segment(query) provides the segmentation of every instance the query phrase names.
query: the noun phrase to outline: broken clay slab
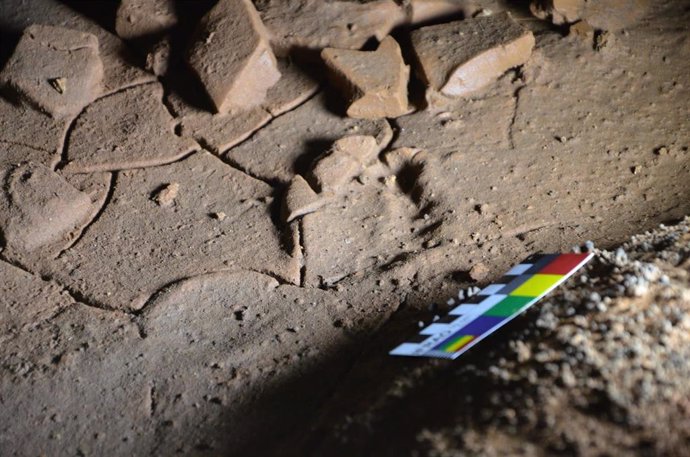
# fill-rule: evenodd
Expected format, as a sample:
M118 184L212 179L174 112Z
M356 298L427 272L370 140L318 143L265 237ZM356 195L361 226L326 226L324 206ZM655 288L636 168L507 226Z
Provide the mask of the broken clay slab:
M54 117L59 117L75 115L98 96L102 89L103 67L99 54L99 43L95 35L79 31L60 27L33 25L25 29L11 57L0 74L0 83L17 96L25 100L30 104Z
M117 309L140 309L154 292L177 280L202 273L223 270L245 270L264 271L287 282L299 283L300 262L284 249L282 242L284 235L271 220L270 211L274 188L231 167L207 152L197 152L179 161L161 166L119 171L114 183L109 202L77 243L55 260L44 259L29 267L33 270L45 272L66 287L79 293L90 302ZM160 206L152 197L174 182L180 185L170 207ZM222 213L226 215L222 222L208 215Z
M311 187L307 181L300 175L295 175L289 185L284 198L282 210L284 219L288 223L307 214L313 213L323 206L328 200L322 195L317 194Z
M294 51L319 51L327 47L343 49L360 49L370 38L375 38L379 41L386 37L395 26L405 22L405 12L394 0L375 0L366 2L309 0L267 0L260 2L259 8L261 16L271 34L271 42L277 55L285 56Z
M281 75L277 67L277 63L270 46L268 33L250 0L220 0L202 19L188 55L188 62L205 88L217 112L222 113L233 109L245 109L260 105L265 99L267 90L279 80Z
M44 165L30 162L19 165L6 167L0 174L3 191L0 195L0 231L5 244L3 255L13 258L20 258L24 255L59 242L63 239L70 237L91 214L92 202L90 197L74 187L62 177Z
M326 65L330 69L333 81L344 93L349 103L347 110L347 115L354 118L373 119L385 117L395 118L409 112L407 96L407 86L409 79L409 66L405 65L399 45L392 37L386 37L375 51L360 51L343 49L327 48L322 51L321 55Z
M135 39L150 35L154 35L162 33L168 30L176 25L178 21L175 11L175 4L173 0L122 0L118 8L116 15L115 29L118 36L124 39Z
M77 119L68 140L65 171L76 173L82 173L98 171L111 171L160 165L176 161L197 149L197 144L189 138L180 138L174 132L174 121L162 102L163 90L159 84L146 84L133 87L98 100L88 107Z
M426 27L413 31L411 35L413 47L419 63L420 75L428 86L427 98L430 102L435 94L448 97L462 97L473 93L493 82L510 68L524 64L530 56L535 42L533 34L521 26L506 12L488 16L480 16L470 19Z

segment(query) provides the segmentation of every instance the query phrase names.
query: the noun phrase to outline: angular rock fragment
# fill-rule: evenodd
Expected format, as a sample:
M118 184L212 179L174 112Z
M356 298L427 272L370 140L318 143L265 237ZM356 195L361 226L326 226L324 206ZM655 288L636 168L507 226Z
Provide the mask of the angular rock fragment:
M331 71L334 82L345 94L348 100L347 116L355 118L372 119L386 117L398 117L409 111L407 97L407 86L409 78L409 66L405 65L399 45L392 37L386 37L376 50L372 52L327 48L322 51L321 55L326 65Z
M634 23L645 14L650 4L650 0L599 0L595 1L579 0L533 0L529 7L534 15L542 19L548 19L557 25L568 24L583 20L596 29L615 31Z
M298 283L300 264L282 246L283 235L271 221L270 210L274 188L231 167L209 153L201 152L169 165L118 172L110 202L77 243L55 260L31 266L47 273L65 287L77 291L90 302L117 309L139 309L158 290L172 282L199 274L223 270L250 270L266 272L287 282ZM173 180L180 185L173 207L161 207L150 197ZM208 215L224 212L226 217L222 224Z
M152 199L160 206L165 207L169 207L173 205L178 194L179 190L179 184L175 182L167 184L158 190L154 193Z
M172 48L170 37L165 37L153 45L146 54L145 64L145 68L157 76L162 76L167 74L170 64Z
M162 103L163 89L159 84L147 84L133 87L100 99L87 108L77 119L68 140L66 171L80 173L98 171L109 171L160 165L178 160L198 147L191 139L178 137L174 132L174 121Z
M280 78L276 60L270 47L268 33L250 0L220 0L201 21L195 41L189 51L188 62L204 86L214 105L217 112L222 113L234 108L244 109L260 105L265 99L266 91L276 83Z
M197 93L188 94L185 98L174 92L168 95L166 101L180 122L180 132L182 136L193 138L207 149L218 155L243 141L260 128L269 122L274 116L278 116L298 106L310 98L318 89L318 83L308 76L294 63L281 58L278 62L282 77L266 94L266 98L260 106L244 109L234 109L226 113L211 113L200 107L195 106L186 100L198 100L203 98L203 94L193 90L194 86L192 82L179 75L173 75L181 79L176 84Z
M26 28L13 54L0 74L0 83L32 105L54 117L70 116L78 113L89 103L96 98L102 89L103 67L99 55L98 39L92 34L60 27L33 25Z
M335 149L331 151L325 156L318 160L311 172L318 185L321 192L339 187L348 182L362 171L362 166L359 162L342 150Z
M5 255L13 257L22 255L56 243L75 232L91 213L92 202L89 196L76 189L55 172L43 165L32 163L26 163L19 166L5 168L0 175L3 191L0 195L0 232L5 243Z
M149 35L159 34L169 29L177 24L177 17L175 13L175 5L173 0L122 0L118 8L116 17L115 28L117 35L124 39L134 39Z
M325 95L318 95L297 108L277 118L268 125L260 130L247 141L229 150L223 157L255 176L270 180L278 180L287 184L296 173L306 173L314 158L323 153L334 141L347 135L370 135L376 138L379 150L383 149L391 141L393 133L385 118L374 121L343 118L330 111L327 106L327 99Z
M439 93L443 96L454 97L466 96L488 85L512 67L521 65L527 61L534 46L534 38L531 32L525 29L512 19L507 12L488 16L480 16L475 18L422 28L411 33L414 50L420 65L420 75L428 86L427 99L433 99L433 93Z
M367 2L308 0L285 1L281 0L268 0L261 3L259 8L262 19L271 33L271 38L276 54L283 56L289 54L291 50L310 50L314 51L329 47L344 49L359 49L370 39L374 37L380 42L397 25L405 21L405 14L402 8L392 0L376 0Z
M303 177L299 175L295 175L290 184L287 190L283 204L283 215L286 222L288 223L297 218L313 212L317 210L325 204L326 200L315 192Z
M339 187L356 176L377 156L379 149L375 138L370 136L349 136L338 140L334 143L330 151L318 160L312 169L312 173L321 191L332 189Z

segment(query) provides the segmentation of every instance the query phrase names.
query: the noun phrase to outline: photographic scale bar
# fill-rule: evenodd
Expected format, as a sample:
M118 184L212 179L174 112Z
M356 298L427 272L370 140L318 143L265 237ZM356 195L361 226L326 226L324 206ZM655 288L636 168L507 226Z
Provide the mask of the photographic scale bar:
M488 286L475 295L463 301L449 312L447 316L434 322L422 329L416 337L401 344L389 353L398 356L429 357L455 359L535 303L571 276L593 257L593 253L550 254L534 256L523 263L516 265L496 283Z

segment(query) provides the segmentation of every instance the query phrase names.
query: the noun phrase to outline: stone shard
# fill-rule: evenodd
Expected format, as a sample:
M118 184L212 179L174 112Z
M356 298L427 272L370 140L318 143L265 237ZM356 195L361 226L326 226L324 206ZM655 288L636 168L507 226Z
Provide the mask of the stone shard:
M295 219L316 211L325 204L326 200L323 196L319 196L311 187L303 177L299 175L295 175L290 184L286 192L285 198L283 202L283 216L287 224Z
M349 136L336 141L328 152L317 161L312 170L312 174L321 191L335 189L345 184L360 173L378 154L379 149L375 138L370 136Z
M122 0L117 10L115 28L117 35L124 39L134 39L162 33L176 25L178 20L175 11L175 5L173 0Z
M179 184L175 182L169 183L157 190L152 197L153 201L154 201L160 206L165 207L169 207L173 205L178 194L179 190Z
M646 12L650 4L650 0L599 0L595 1L577 0L533 0L529 7L534 15L542 19L547 19L557 25L571 24L580 20L585 21L596 29L615 31L623 28L639 20Z
M283 0L268 0L263 2L259 8L262 19L271 33L271 40L276 53L282 57L294 50L304 50L319 51L324 48L329 47L344 49L360 49L369 39L374 38L380 41L397 25L405 22L405 12L394 0L376 0L367 2L308 0L287 1Z
M0 197L0 231L5 244L4 255L14 257L29 253L58 242L79 229L81 224L91 215L92 202L88 195L78 190L56 173L44 165L32 163L26 163L19 166L4 168L1 178L3 191Z
M0 75L0 83L30 104L54 117L59 117L75 115L100 94L102 89L103 67L99 55L98 39L92 34L60 27L33 25L25 29L16 48Z
M385 117L399 117L409 111L407 97L407 86L409 78L409 66L405 65L399 45L392 37L386 37L376 50L372 52L330 48L325 48L320 55L331 72L333 81L344 93L349 103L347 110L347 116L355 118L373 119Z
M342 150L335 149L331 151L317 161L312 170L311 173L318 185L321 192L337 188L350 181L362 171L362 166L359 162Z
M44 272L68 289L77 291L89 302L116 309L140 309L157 290L173 282L199 274L223 270L245 270L262 271L288 282L299 283L299 260L292 257L282 246L283 235L271 221L270 212L274 188L231 167L209 153L198 152L180 161L162 166L122 171L117 174L111 198L97 220L90 225L79 241L55 260L45 261L30 268ZM159 206L151 197L173 181L180 185L172 206ZM226 215L223 221L208 216L222 212Z
M162 102L163 90L159 84L148 84L133 87L100 99L87 108L77 119L68 140L66 171L80 173L98 171L109 171L160 165L178 160L197 148L197 144L190 139L177 137L174 132L174 121Z
M168 36L153 44L146 54L145 63L145 68L157 76L162 76L166 75L171 64L172 48L171 38Z
M445 24L430 26L413 31L411 35L414 51L419 62L420 75L428 86L427 100L431 102L435 94L448 97L459 97L471 94L493 82L510 68L524 64L531 54L535 41L532 33L521 26L507 13L500 13Z
M268 33L250 0L220 0L202 19L194 42L189 51L188 62L204 86L214 105L217 112L223 113L233 108L249 108L259 105L264 101L267 90L279 80L281 75L277 68L277 62L270 47Z

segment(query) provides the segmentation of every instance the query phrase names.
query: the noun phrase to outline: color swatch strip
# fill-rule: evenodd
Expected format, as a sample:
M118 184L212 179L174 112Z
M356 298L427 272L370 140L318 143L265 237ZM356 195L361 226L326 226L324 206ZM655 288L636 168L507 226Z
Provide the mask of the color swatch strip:
M571 254L553 254L534 256L513 268L496 283L488 286L477 294L465 300L451 310L447 316L434 322L420 331L419 335L411 340L400 345L391 351L390 355L426 357L435 357L455 359L539 300L563 282L592 258L593 253Z

